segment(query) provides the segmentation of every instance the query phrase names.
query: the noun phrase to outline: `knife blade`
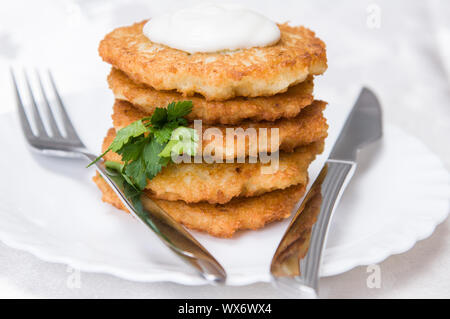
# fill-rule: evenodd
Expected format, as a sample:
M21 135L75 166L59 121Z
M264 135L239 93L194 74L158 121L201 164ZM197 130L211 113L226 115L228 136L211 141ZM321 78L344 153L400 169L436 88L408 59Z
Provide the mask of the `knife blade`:
M275 284L287 292L297 296L301 294L305 297L313 298L318 296L318 288L319 270L323 249L325 244L331 218L343 193L355 170L357 164L356 159L357 151L382 137L382 119L380 103L373 92L367 88L363 88L347 119L326 163L296 212L281 241L273 257L270 270Z

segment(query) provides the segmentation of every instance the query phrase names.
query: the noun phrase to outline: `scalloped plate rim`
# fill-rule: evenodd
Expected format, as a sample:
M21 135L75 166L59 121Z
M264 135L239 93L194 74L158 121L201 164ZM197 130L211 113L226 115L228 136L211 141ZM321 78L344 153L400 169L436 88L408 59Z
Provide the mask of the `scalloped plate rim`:
M16 235L1 230L0 225L0 241L13 248L25 251L44 261L49 262L65 264L82 271L97 273L106 273L124 279L141 282L159 282L163 281L183 284L188 285L203 285L208 283L201 278L188 273L183 273L179 271L168 271L162 268L161 273L147 274L136 274L126 270L119 266L107 265L103 263L82 261L56 250L52 251L46 251L40 247L19 239ZM390 256L402 253L412 248L415 243L428 237L433 233L437 225L443 222L448 216L450 208L450 201L447 201L447 211L438 214L434 213L433 218L429 220L426 226L419 228L421 231L414 233L409 231L410 237L402 237L402 240L395 241L396 244L390 247L390 249L380 250L378 254L374 254L365 258L350 258L344 259L339 263L340 267L335 265L333 271L326 271L320 274L324 277L336 275L350 270L358 266L368 265L381 262ZM234 272L232 281L227 281L227 284L236 286L252 284L258 282L270 282L271 278L269 272L255 275L241 274ZM446 169L441 160L432 152L418 139L411 135L407 135L419 143L439 162L440 168ZM401 128L391 124L386 124L389 126L399 130L406 134ZM4 214L8 211L0 210Z

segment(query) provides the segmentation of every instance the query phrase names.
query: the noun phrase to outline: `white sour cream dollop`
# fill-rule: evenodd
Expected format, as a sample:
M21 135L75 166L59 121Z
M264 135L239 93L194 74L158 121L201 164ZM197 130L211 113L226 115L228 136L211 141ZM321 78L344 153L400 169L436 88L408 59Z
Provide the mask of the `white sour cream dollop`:
M203 3L194 7L181 10L150 19L143 28L143 33L153 42L191 53L200 52L215 52L225 50L234 50L255 47L262 47L272 45L280 39L280 31L277 25L269 19L258 13L236 4L224 4Z

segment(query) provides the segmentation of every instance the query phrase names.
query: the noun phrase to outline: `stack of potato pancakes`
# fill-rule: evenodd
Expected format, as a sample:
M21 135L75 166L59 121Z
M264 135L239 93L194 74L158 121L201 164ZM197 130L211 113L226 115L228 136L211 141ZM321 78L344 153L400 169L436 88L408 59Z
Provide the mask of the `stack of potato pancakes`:
M152 199L176 220L189 228L204 231L219 237L230 237L239 229L258 229L270 222L290 216L294 207L304 193L308 180L308 166L322 150L328 127L322 113L327 103L313 98L313 76L321 74L327 69L325 44L306 28L280 24L281 38L278 43L270 46L230 51L191 54L152 42L142 32L145 21L131 26L115 29L102 40L99 47L100 56L113 66L107 80L116 98L113 110L113 128L109 130L104 141L103 150L107 150L118 130L139 119L150 116L156 108L167 108L168 103L188 100L193 102L193 110L185 117L191 124L195 120L202 120L202 131L215 127L223 133L223 139L203 139L202 149L214 142L216 157L224 158L222 162L206 163L169 163L155 178L148 180L142 201L145 208L147 196ZM230 128L243 128L235 134L235 140L249 128L255 128L259 143L251 143L248 135L244 136L246 143L232 146L226 144L226 131ZM94 180L103 193L103 200L125 210L120 200L101 177L95 176ZM272 164L260 162L260 156L254 163L248 157L262 152L279 157L277 168L269 173L263 170ZM104 158L109 161L121 162L121 156L110 151ZM270 137L274 128L278 128L278 140L272 144ZM260 128L267 128L268 136L262 134Z

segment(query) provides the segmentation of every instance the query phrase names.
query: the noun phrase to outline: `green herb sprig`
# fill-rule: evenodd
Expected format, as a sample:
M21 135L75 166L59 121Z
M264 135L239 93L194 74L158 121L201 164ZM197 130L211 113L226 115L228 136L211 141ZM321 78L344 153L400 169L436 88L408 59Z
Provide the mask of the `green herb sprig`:
M156 108L152 116L141 119L132 123L118 131L115 138L107 150L88 165L88 167L95 163L111 151L121 155L123 164L116 162L106 161L105 164L109 171L115 171L129 185L124 185L130 193L130 186L135 190L134 197L139 196L142 191L146 187L147 179L153 179L171 160L171 154L181 154L185 153L191 156L195 155L198 139L196 132L192 129L186 127L188 123L184 117L191 112L193 106L191 101L172 102L165 108Z

